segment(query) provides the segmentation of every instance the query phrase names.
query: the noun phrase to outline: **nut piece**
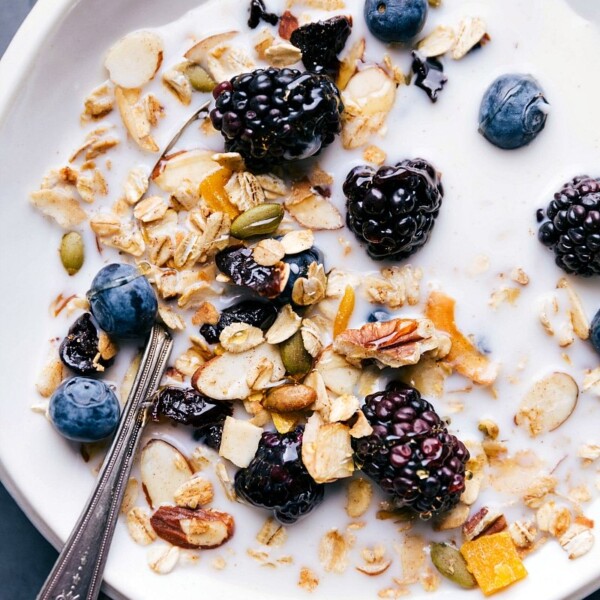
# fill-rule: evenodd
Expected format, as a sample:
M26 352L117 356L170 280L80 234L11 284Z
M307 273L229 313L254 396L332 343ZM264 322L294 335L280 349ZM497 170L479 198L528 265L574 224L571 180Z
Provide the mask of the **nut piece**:
M176 447L161 439L152 439L142 448L140 463L142 487L152 509L162 503L172 503L175 491L184 483L192 477L192 470L187 460Z
M147 31L138 31L127 34L112 46L107 53L104 64L109 72L110 78L117 86L128 89L141 87L151 80L161 66L163 55L163 45L162 40L157 34Z
M316 394L314 390L306 385L298 384L285 385L269 390L263 402L264 408L277 412L284 413L304 410L314 403L316 399Z
M310 230L294 230L284 235L281 241L284 251L286 255L292 255L300 253L311 248L314 243L314 233Z
M290 215L302 226L313 231L320 230L333 230L340 229L344 226L344 222L340 212L328 199L318 193L312 186L308 180L304 180L295 184L292 191L292 195L285 205Z
M346 512L350 518L358 518L365 514L369 507L373 496L373 486L369 481L363 478L358 478L351 481L347 488L347 495Z
M214 497L214 490L211 482L201 477L194 477L180 486L174 493L174 500L177 506L194 509L211 503Z
M330 347L322 352L315 366L316 370L321 375L327 389L339 395L348 394L352 394L361 376L361 370L348 362L342 355L338 354Z
M311 477L318 483L324 483L351 476L354 470L353 455L349 427L340 423L324 423L319 413L315 413L308 419L304 432L302 448L302 460Z
M393 319L385 322L369 323L356 330L347 330L336 337L334 341L334 350L343 355L349 360L355 362L365 359L374 359L381 368L387 366L396 368L407 365L413 365L419 362L423 354L428 353L437 359L446 356L450 350L450 339L447 335L436 330L432 322L427 319Z
M575 409L579 394L579 389L575 381L570 375L560 372L555 372L536 382L523 399L514 420L516 425L526 427L532 437L555 430L559 427L568 419Z
M201 509L193 510L186 508L170 506L161 506L152 516L150 522L157 535L175 546L188 549L195 549L200 548L205 549L219 547L231 538L234 532L234 518L227 513Z
M228 416L225 420L223 428L221 444L219 450L219 455L229 460L238 467L243 468L247 467L250 463L257 451L263 430L247 421L240 420Z
M498 510L494 508L483 507L468 519L463 526L463 535L465 539L470 541L478 537L487 533L496 533L506 528L506 521L502 513Z
M133 507L127 514L126 522L128 531L133 540L140 545L148 545L154 541L157 537L155 532L150 523L150 517L147 510L139 507Z

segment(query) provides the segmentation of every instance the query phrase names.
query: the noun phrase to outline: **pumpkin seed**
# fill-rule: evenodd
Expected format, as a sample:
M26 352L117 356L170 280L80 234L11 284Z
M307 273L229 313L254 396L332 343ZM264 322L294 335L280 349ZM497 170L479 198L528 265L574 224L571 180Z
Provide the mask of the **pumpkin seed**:
M238 216L233 222L231 226L231 235L239 239L246 239L260 235L268 235L276 231L284 215L284 210L282 205L273 203L265 203L251 208Z
M196 64L190 63L185 68L184 72L194 89L200 92L211 92L217 84L210 75L203 68Z
M466 562L458 549L446 543L430 543L430 554L432 562L439 572L445 577L464 588L474 588L477 584L473 576L468 570Z
M298 384L285 385L269 390L263 402L263 408L281 413L285 413L299 411L308 408L316 399L316 394L314 390L306 385Z
M80 234L76 232L69 232L62 237L59 251L62 264L65 269L70 276L75 275L82 267L84 260L84 247L83 240Z
M280 349L282 361L287 371L290 375L302 375L308 373L311 369L313 364L313 360L304 345L301 331L297 331L294 335L280 344Z

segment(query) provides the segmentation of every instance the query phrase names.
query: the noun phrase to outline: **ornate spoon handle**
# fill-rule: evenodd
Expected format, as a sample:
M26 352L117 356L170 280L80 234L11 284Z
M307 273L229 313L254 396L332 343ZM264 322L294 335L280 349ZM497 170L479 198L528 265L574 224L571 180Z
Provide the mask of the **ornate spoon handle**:
M123 412L119 427L99 475L96 487L39 594L36 600L96 600L99 594L109 547L112 539L126 484L128 480L137 446L145 423L148 404L146 399L156 391L172 348L172 338L162 326L156 324L150 333L136 378Z

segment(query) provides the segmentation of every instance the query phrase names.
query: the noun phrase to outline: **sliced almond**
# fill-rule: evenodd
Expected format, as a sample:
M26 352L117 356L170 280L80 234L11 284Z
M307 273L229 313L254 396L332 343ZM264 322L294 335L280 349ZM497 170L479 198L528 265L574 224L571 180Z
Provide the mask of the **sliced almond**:
M338 209L326 198L316 193L312 193L305 197L302 201L294 203L286 203L286 208L292 217L302 226L314 230L334 230L342 228L344 225L343 219Z
M527 429L532 437L555 430L567 420L573 412L576 406L579 394L579 389L575 381L570 375L560 372L554 372L548 376L536 382L524 398L515 417L515 423Z
M109 50L106 56L104 64L109 72L110 79L118 86L129 89L142 87L152 79L161 66L163 55L163 43L161 38L155 33L148 31L136 31L128 34L115 43Z
M266 334L266 339L269 344L278 344L290 338L300 329L302 320L292 308L290 304L286 304L280 311L275 321Z
M223 348L229 352L238 354L255 348L263 343L264 339L263 332L257 327L252 326L246 323L233 323L223 329L219 337L220 342Z
M238 354L227 353L212 359L198 369L194 375L192 381L193 386L203 394L217 400L225 400L246 399L254 391L260 389L255 386L251 389L246 378L240 375L251 372L266 359L273 365L270 380L272 382L278 381L284 377L285 371L279 351L276 347L269 344L263 344L248 351ZM263 382L261 389L268 383Z
M164 503L172 503L177 489L192 477L193 473L188 461L179 450L169 443L159 439L152 439L142 449L140 462L141 478L143 489L149 503L152 508Z
M219 455L227 459L240 468L244 468L248 466L256 454L263 431L260 427L255 426L247 421L237 419L228 416L225 420L223 428L221 445L219 449Z

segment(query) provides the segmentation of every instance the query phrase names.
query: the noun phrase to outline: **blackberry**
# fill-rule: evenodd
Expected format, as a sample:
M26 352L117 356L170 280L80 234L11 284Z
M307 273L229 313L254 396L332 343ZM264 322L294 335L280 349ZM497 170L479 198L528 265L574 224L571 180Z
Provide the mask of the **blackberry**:
M343 49L352 31L352 17L337 16L325 21L309 23L298 28L291 34L290 42L302 51L302 58L305 69L316 72L324 72L335 78L339 72L340 64L338 56Z
M402 260L413 254L428 241L443 200L443 190L439 175L431 164L422 159L403 160L395 166L383 166L376 170L369 166L360 166L353 169L347 177L343 187L347 200L347 224L359 240L366 243L367 252L374 260Z
M265 170L272 166L313 156L332 143L341 130L341 115L343 108L340 92L333 81L325 75L271 67L240 75L217 86L214 91L216 105L210 114L213 125L224 135L226 151L239 152L245 159L248 166L256 171Z
M235 476L235 489L238 495L253 505L273 510L276 518L282 523L289 524L293 523L315 508L324 498L324 486L316 483L308 473L301 460L301 450L303 427L298 427L287 435L274 432L263 433L256 455L247 468L240 469Z
M370 436L353 440L356 461L360 468L389 494L398 507L408 507L425 519L455 507L465 487L465 465L469 458L469 453L464 444L448 432L445 425L429 402L422 398L416 389L394 381L385 390L368 396L363 411L374 430Z
M172 386L165 386L159 393L152 409L152 420L159 421L163 416L175 422L196 427L222 422L229 416L233 414L233 407L231 402L217 401L203 395L191 388L180 388Z
M195 440L203 443L211 449L218 451L221 444L224 421L209 423L203 425L195 430L193 436Z
M540 242L554 251L556 264L567 273L589 277L600 274L600 178L595 179L586 175L576 177L557 192L545 211L546 220L541 224L538 235Z

